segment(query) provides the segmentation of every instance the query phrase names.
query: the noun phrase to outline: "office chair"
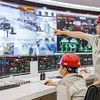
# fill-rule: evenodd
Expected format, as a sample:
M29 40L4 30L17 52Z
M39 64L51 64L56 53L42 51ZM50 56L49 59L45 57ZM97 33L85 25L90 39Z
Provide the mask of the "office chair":
M88 89L84 100L100 100L100 84L96 85L91 85Z

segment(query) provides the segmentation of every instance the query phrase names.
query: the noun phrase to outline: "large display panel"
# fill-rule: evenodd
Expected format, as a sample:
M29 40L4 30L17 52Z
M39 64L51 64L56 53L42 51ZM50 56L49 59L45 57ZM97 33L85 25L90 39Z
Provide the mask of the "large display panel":
M41 8L34 6L17 4L0 2L0 53L0 78L8 77L8 76L12 75L17 76L21 75L30 74L31 71L30 66L30 61L33 61L35 56L35 61L39 60L38 61L38 70L39 72L46 71L52 71L59 70L59 65L57 64L60 60L63 53L68 52L80 53L87 52L85 53L90 52L92 51L92 47L85 41L81 39L74 38L67 36L54 36L54 31L52 28L64 30L77 31L82 31L86 33L87 34L96 34L95 28L96 24L96 21L97 17L92 15L85 15L77 13L72 13L59 11L56 9L47 9L46 7L42 8ZM91 55L81 56L79 54L79 56L81 60L81 65L84 66L88 65L92 65L92 62Z
M55 28L63 30L77 31L81 31L86 33L87 34L96 34L96 30L95 29L97 16L89 15L85 15L77 13L64 12L53 9L52 10L45 8L47 7L41 8L35 6L25 5L24 5L8 3L0 2L0 42L0 55L15 55L13 56L22 55L42 55L69 52L79 52L77 53L86 52L90 52L92 51L92 47L85 41L81 39L74 38L67 36L67 39L66 36L54 36L54 30L51 28Z
M95 16L86 15L74 13L57 13L57 18L56 16L57 22L57 28L62 30L69 31L67 30L74 31L81 31L86 33L87 34L94 34L95 36L96 32L95 28L96 24L96 21L97 17ZM92 52L92 48L88 43L88 42L84 40L71 37L67 36L58 36L57 39L57 47L58 53L71 52Z

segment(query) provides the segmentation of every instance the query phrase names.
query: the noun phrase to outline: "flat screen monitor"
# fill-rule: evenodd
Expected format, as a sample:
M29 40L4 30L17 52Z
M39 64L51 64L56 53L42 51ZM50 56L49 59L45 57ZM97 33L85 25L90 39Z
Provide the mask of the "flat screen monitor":
M96 28L95 30L96 22L97 17L95 16L86 16L82 14L69 13L65 14L67 13L58 13L57 16L57 27L58 29L68 31L68 30L73 31L81 31L86 33L87 34L91 34L95 35L96 33ZM65 36L61 35L63 36L57 36L57 49L58 53L71 52L76 52L80 53L85 52L92 52L92 47L89 45L87 41L81 39L75 38L69 36Z
M46 9L30 5L29 3L26 7L26 5L17 4L0 2L0 42L1 40L0 47L0 55L15 55L13 56L22 55L42 55L68 52L91 52L92 50L91 46L85 41L80 39L71 38L71 37L58 36L54 36L54 30L51 28L55 28L63 30L78 31L82 31L88 34L96 34L95 25L96 25L95 21L97 17L92 15L85 15L77 13L74 13L62 12L55 9Z
M31 73L33 68L34 67L30 65L30 62L37 61L37 57L35 56L9 56L11 57L7 56L4 56L0 57L0 78L5 78L11 76L17 76L28 75L29 76L30 74L30 77L32 73Z
M0 42L1 40L0 45L0 55L15 55L13 56L22 55L36 55L37 53L37 48L36 43L37 39L36 30L35 19L36 19L35 15L34 10L30 11L25 11L22 9L21 9L20 5L16 4L0 2Z
M62 56L62 54L58 54L56 55L48 55L42 56L38 56L38 72L42 72L45 71L43 72L54 71L58 71L60 66L58 63L59 63Z

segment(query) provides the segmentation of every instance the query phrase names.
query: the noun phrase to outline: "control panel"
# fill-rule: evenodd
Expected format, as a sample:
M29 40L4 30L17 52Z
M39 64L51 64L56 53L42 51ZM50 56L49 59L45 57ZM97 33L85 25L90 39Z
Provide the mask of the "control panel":
M77 56L79 56L82 68L83 67L89 67L93 65L92 54L80 54Z
M6 77L12 75L16 76L21 75L29 74L30 72L30 61L38 60L37 59L37 57L31 56L14 56L10 57L12 56L8 57L10 56L2 57L4 56L0 57L0 78Z
M38 70L39 72L46 71L44 72L49 71L54 71L59 69L59 65L58 62L59 62L62 55L47 55L45 56L38 56Z
M63 54L59 54L61 55L50 55L42 56L38 56L38 72L42 72L45 71L43 72L51 71L55 71L59 69L59 64L58 63L60 60ZM89 67L93 65L92 58L92 54L76 54L79 56L81 64L81 67Z

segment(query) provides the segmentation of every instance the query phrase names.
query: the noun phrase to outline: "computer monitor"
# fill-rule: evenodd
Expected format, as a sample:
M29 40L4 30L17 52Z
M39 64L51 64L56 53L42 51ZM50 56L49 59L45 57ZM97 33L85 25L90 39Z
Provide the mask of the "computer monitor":
M97 16L87 15L80 14L74 13L57 13L57 28L63 30L68 31L66 30L75 31L81 31L86 33L87 34L96 34L96 28L95 30ZM69 36L59 35L61 36L57 36L57 49L58 53L71 52L75 52L76 54L76 52L80 53L85 52L92 52L92 48L88 43L87 41L81 39L75 38Z
M33 66L30 66L30 62L37 61L37 57L35 56L9 56L11 57L7 56L5 57L3 56L1 57L0 58L0 78L5 78L11 76L15 76L26 75L31 74L31 69L32 71L31 67Z
M24 11L26 10L21 9L21 5L20 4L16 4L10 3L0 2L0 34L1 32L0 37L0 49L1 47L0 51L0 55L12 55L16 56L23 55L36 55L37 53L37 48L36 43L37 39L36 30L36 26L35 21L34 23L35 17L34 10L28 11Z
M50 55L38 56L38 72L47 72L54 71L58 71L60 66L59 66L58 62L59 63L62 56L62 54L57 54L55 55Z

